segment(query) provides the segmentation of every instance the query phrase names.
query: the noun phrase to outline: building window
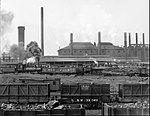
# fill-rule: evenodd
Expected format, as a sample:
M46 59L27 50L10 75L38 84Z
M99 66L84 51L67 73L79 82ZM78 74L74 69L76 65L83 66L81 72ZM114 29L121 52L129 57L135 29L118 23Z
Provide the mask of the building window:
M120 50L118 50L118 53L120 53Z

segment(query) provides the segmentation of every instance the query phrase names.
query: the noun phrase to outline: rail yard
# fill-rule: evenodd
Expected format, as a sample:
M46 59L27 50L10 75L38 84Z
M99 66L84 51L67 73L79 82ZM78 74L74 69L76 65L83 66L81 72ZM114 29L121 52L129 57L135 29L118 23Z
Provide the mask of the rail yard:
M95 67L92 74L91 71L81 74L73 73L69 74L65 72L64 74L56 73L52 75L48 73L42 74L35 73L31 72L14 72L2 73L0 76L0 102L1 106L0 115L3 116L17 116L15 115L25 116L28 114L29 116L50 115L65 115L69 116L73 115L82 116L89 116L93 115L100 116L112 116L121 115L125 114L130 116L142 112L138 115L146 116L145 115L149 116L149 74L145 71L141 72L142 68L141 67L133 73L134 69L132 69L131 74L127 73L128 71L121 69L123 68L118 69L114 68L99 68L100 71L96 71L99 69Z

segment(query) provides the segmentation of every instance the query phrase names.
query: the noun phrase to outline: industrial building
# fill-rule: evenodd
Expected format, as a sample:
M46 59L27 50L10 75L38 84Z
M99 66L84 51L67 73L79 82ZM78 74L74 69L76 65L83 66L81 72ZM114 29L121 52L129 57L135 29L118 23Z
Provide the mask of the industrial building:
M145 44L145 41L144 34L142 34L143 36L143 44L138 44L138 36L136 32L136 44L131 44L131 35L129 32L129 46L127 46L127 34L125 31L124 36L124 47L116 46L109 42L101 42L101 34L102 33L98 32L98 41L96 45L95 41L93 45L91 42L73 42L73 35L71 32L70 37L70 44L67 46L58 50L58 56L65 56L69 55L78 56L85 56L90 55L88 56L97 55L109 55L111 57L118 59L126 59L124 60L130 59L134 60L136 59L140 59L137 61L148 61L149 57L149 44Z

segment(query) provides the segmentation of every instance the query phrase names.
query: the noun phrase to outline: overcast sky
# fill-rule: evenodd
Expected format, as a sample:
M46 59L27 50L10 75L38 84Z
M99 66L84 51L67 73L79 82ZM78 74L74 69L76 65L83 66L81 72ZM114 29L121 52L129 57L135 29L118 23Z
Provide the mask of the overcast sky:
M124 32L131 32L132 36L132 43L135 43L135 33L139 33L139 43L142 42L142 33L145 33L145 39L146 43L149 43L149 0L1 0L1 9L9 12L12 12L14 16L10 27L5 35L2 36L2 46L8 46L14 43L17 44L18 38L18 33L17 26L25 26L25 42L26 46L30 41L37 41L40 46L40 7L43 6L44 8L44 37L45 55L57 55L57 50L68 45L70 41L70 33L74 33L74 41L79 42L96 42L97 44L97 39L98 31L101 31L102 39L103 42L111 42L115 45L121 46L124 42L123 35Z

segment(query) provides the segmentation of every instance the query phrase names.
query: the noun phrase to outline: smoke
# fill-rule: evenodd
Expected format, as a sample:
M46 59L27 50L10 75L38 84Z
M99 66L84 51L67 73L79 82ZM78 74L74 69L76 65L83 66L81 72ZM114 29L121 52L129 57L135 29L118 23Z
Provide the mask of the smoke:
M24 49L20 47L15 44L14 44L10 47L10 51L9 51L11 56L15 59L19 59L18 58L22 60L26 59L27 53Z
M8 51L10 46L9 43L9 41L5 39L4 35L8 32L9 32L12 22L12 21L14 17L13 13L12 12L8 12L3 10L1 11L0 12L0 46L2 49L2 51Z
M10 28L10 26L14 17L14 16L12 12L0 11L0 36L3 36L7 31L8 33L8 31Z

